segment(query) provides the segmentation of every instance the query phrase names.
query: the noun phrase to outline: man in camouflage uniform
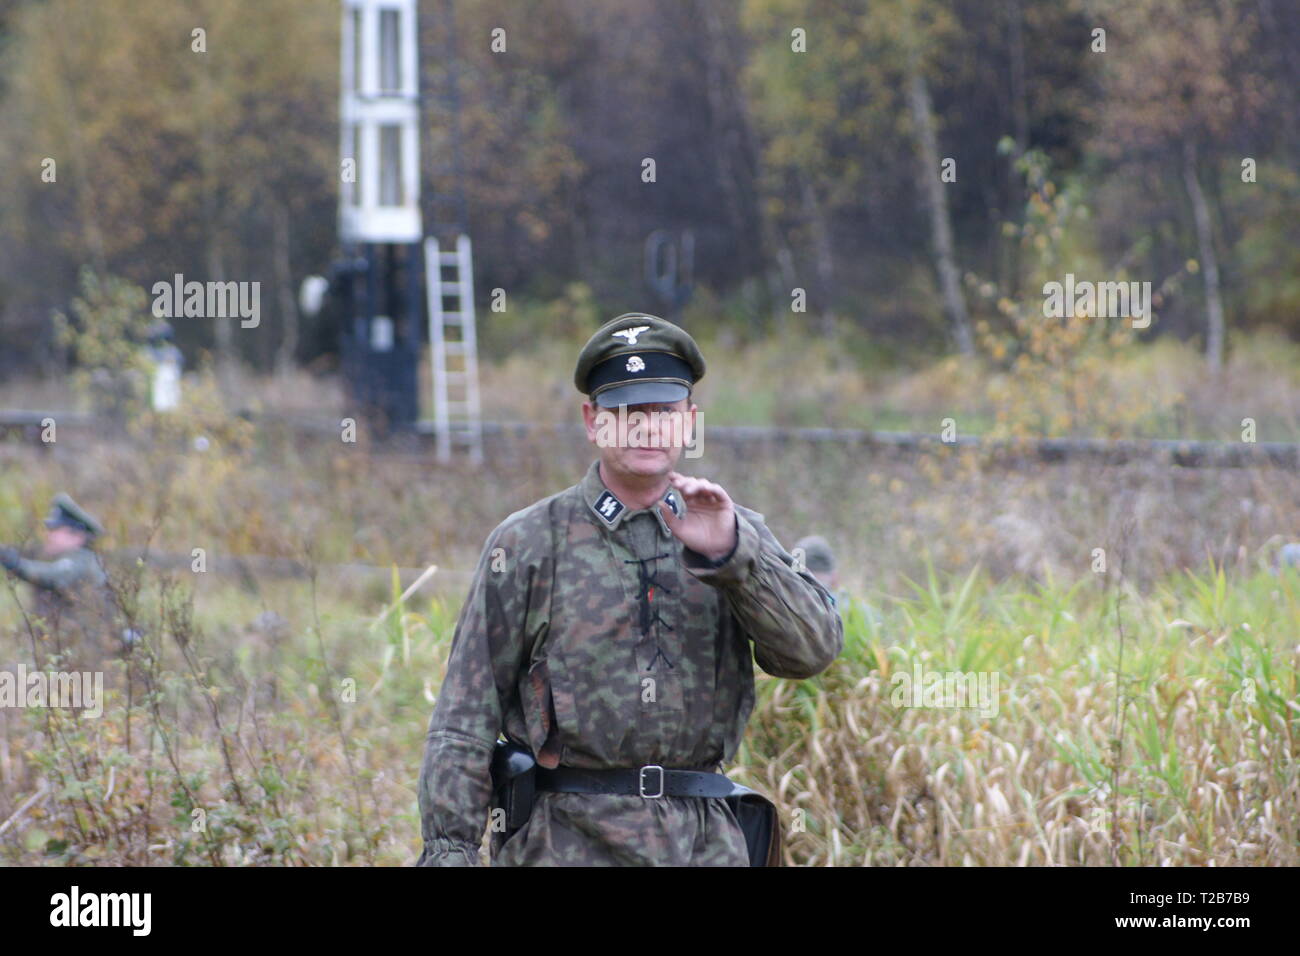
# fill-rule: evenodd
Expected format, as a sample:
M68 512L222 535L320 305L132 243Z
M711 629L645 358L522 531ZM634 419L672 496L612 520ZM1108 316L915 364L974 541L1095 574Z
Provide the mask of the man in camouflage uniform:
M720 485L674 471L683 448L664 436L673 423L696 424L689 389L705 372L697 344L682 329L653 316L629 313L602 326L582 350L575 374L589 439L600 452L581 482L508 517L488 537L455 630L446 677L430 723L419 786L423 844L419 865L475 865L492 795L489 767L499 732L530 750L538 764L536 799L526 825L509 835L494 831L490 851L495 865L748 865L747 843L729 804L720 798L673 794L699 782L729 784L716 774L735 755L754 704L753 659L770 675L800 680L822 672L843 649L842 625L828 592L783 549L758 513L735 504ZM608 440L618 414L634 427L626 436ZM639 435L631 412L661 414ZM599 793L581 783L600 781Z
M80 651L82 657L97 660L104 648L103 632L110 624L107 608L106 577L99 558L89 546L103 530L98 521L66 494L60 493L54 499L45 524L44 560L24 558L14 547L0 547L0 565L17 577L32 584L35 594L32 622L39 632L52 637L58 652Z

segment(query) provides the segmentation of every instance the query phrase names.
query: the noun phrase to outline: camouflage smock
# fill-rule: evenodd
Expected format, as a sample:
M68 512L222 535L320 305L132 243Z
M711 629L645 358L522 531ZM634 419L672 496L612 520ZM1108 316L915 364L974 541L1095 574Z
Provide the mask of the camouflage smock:
M599 769L636 768L654 763L667 768L718 771L736 752L754 704L753 659L772 676L800 679L821 673L843 649L843 627L830 596L810 573L793 571L793 561L755 512L736 505L738 538L733 554L717 564L688 549L671 533L657 508L632 511L605 489L596 462L581 483L508 517L488 538L455 630L446 677L430 722L419 786L423 847L418 865L476 865L491 799L489 765L498 732L530 748L541 765ZM740 827L723 799L539 792L529 822L507 840L494 833L490 849L494 865L746 865L748 859Z

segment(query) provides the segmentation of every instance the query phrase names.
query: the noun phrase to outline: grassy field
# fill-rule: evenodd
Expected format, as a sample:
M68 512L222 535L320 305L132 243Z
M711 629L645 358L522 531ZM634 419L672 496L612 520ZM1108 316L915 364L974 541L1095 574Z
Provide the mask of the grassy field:
M827 673L805 683L759 677L759 703L731 776L777 797L787 829L786 861L806 865L1231 865L1296 865L1300 832L1300 765L1297 761L1300 579L1291 572L1231 577L1221 572L1175 576L1143 596L1125 585L1089 578L1031 586L935 575L893 599L871 594L877 614L849 607L846 651ZM406 864L419 850L414 788L424 730L444 670L456 605L433 598L390 603L389 614L362 613L358 595L322 594L301 581L268 589L267 602L301 612L278 629L248 625L237 589L217 587L190 605L177 591L148 585L143 594L149 641L131 661L108 666L108 708L99 720L60 710L4 710L0 819L7 819L32 795L45 794L2 836L0 854L6 863L189 864ZM982 673L995 694L977 702L906 697L899 674ZM12 644L7 628L3 660L32 658Z
M722 482L737 500L762 512L785 545L816 531L834 544L848 592L845 654L821 677L800 683L759 676L759 701L732 776L777 798L786 826L786 862L807 865L1296 865L1300 838L1299 578L1275 571L1275 548L1300 532L1300 477L1280 469L1189 470L1158 466L1022 465L943 448L914 458L815 445L731 447L714 441L690 470ZM116 435L69 432L50 448L0 443L0 540L30 543L52 492L67 488L103 517L119 597L148 638L129 660L106 663L108 706L100 719L44 708L0 708L0 862L249 865L408 864L420 849L415 789L424 736L469 570L489 530L508 513L577 480L591 452L579 438L534 435L499 444L482 472L460 462L446 467L362 439L355 444L256 427L216 406L199 387L182 422L144 422ZM1002 429L992 374L967 381L950 366L880 374L831 364L821 380L779 373L779 343L714 345L716 384L699 398L720 423L883 425L892 406L923 424L953 408ZM1181 346L1162 344L1110 369L1113 387L1186 394L1182 412L1161 402L1135 433L1157 432L1158 415L1187 414L1187 431L1213 437L1256 408L1262 440L1284 440L1294 424L1294 353L1261 339L1240 346L1258 367L1237 366L1211 396ZM18 608L26 589L8 583L0 594L0 668L53 666L51 645L30 633ZM190 569L196 547L213 563L252 554L296 560L316 577ZM504 418L510 394L549 359L514 356L486 373ZM271 382L243 394L286 409L288 394L309 395L318 414L338 412L336 393ZM573 414L563 375L554 393L510 406L541 422ZM972 675L986 700L948 700L924 693L932 676ZM131 560L144 547L181 558L179 569ZM433 564L439 570L404 602L398 599L415 574ZM779 394L761 369L792 388ZM736 383L748 367L752 395Z

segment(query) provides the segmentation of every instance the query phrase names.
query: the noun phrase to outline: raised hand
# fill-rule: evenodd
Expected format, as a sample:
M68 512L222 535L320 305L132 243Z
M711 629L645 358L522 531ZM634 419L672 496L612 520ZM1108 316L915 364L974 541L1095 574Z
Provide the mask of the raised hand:
M659 504L669 528L685 546L713 561L721 560L731 553L737 542L736 520L734 506L727 492L719 485L704 479L684 476L674 471L669 473L669 481L686 503L686 516L678 519L664 501Z

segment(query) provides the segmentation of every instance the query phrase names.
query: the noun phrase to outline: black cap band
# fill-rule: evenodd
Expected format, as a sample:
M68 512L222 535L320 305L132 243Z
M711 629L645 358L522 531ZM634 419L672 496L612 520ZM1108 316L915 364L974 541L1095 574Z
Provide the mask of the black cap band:
M587 385L588 394L593 396L608 387L649 381L673 381L689 387L694 380L690 365L678 356L667 352L647 351L618 354L596 365L588 376ZM632 371L629 366L636 367L637 371Z

